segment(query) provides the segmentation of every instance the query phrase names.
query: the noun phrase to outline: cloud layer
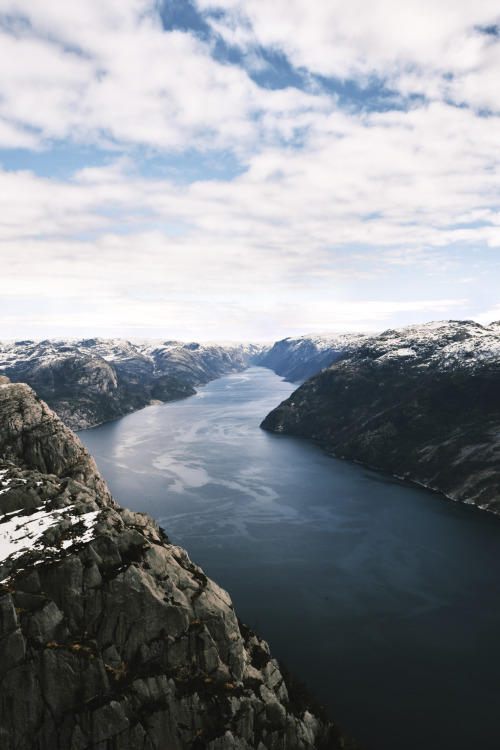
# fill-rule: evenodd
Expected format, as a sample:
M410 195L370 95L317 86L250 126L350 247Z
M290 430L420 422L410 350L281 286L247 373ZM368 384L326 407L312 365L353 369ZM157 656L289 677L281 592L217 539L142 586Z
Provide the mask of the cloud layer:
M174 335L196 338L262 338L336 328L371 328L439 317L483 317L499 305L496 283L500 237L500 95L496 80L500 50L499 13L492 2L367 2L311 4L301 0L196 1L199 24L166 27L159 5L151 0L97 1L22 3L0 0L0 45L4 59L0 81L0 192L3 207L0 229L5 329L1 337L79 333ZM74 151L81 166L61 177L61 161ZM47 155L44 173L37 168L37 153Z

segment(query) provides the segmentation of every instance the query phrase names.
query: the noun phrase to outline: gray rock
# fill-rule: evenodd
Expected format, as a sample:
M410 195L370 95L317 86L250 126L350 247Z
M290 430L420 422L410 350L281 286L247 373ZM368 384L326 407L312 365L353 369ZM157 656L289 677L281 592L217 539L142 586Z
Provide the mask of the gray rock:
M48 474L75 479L96 492L102 502L114 504L104 481L98 472L94 460L83 447L80 441L30 388L23 384L12 384L0 390L0 421L2 428L0 435L0 458L11 461L17 466L30 468Z

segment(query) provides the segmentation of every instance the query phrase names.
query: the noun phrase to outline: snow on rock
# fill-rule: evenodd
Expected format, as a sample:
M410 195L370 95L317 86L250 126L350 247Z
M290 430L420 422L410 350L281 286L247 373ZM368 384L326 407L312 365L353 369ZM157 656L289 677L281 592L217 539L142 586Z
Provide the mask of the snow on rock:
M90 356L110 362L123 364L131 360L147 360L153 367L157 366L158 356L164 354L195 352L199 354L214 356L222 355L228 357L241 355L248 358L258 354L263 350L264 345L245 342L201 342L203 343L155 339L104 339L96 337L91 339L57 339L38 342L32 341L0 341L0 369L7 369L24 364L39 362L47 363L76 354Z
M389 329L379 334L368 336L344 352L346 357L368 357L379 364L399 358L412 357L414 361L412 366L443 371L458 369L470 372L483 367L489 361L493 363L500 360L500 325L483 326L473 321L465 321L445 320L393 329Z
M61 543L64 549L78 542L86 543L92 539L93 528L100 511L95 511L79 516L71 515L72 506L65 508L48 511L41 506L36 512L29 515L16 514L13 518L9 512L0 518L0 562L9 558L16 559L29 549L42 551L46 546L43 541L44 534L49 528L57 526L61 520L61 515L64 514L64 519L72 525L83 525L85 529L83 533L75 535Z
M402 348L392 351L388 352L376 360L376 362L380 362L386 360L390 358L399 358L416 357L417 353L413 349L409 348Z

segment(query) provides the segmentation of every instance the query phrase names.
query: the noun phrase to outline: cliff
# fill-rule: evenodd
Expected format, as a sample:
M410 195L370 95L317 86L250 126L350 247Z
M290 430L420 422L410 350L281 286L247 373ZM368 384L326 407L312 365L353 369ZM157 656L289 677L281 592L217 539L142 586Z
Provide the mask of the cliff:
M301 382L330 365L348 351L353 351L359 344L366 334L356 333L333 333L335 334L312 335L306 335L298 337L290 337L276 342L255 358L255 364L271 369L291 382Z
M266 417L261 426L271 431L304 436L318 441L335 455L356 460L443 492L449 497L500 513L500 325L494 324L484 327L471 321L442 321L442 322L391 330L365 340L353 351L344 353L337 362L305 383Z
M3 378L0 384L0 422L3 426L0 448L0 745L3 750L58 750L138 750L180 750L186 747L213 750L343 748L339 733L310 696L297 693L270 654L267 644L237 620L230 598L193 563L184 550L172 544L151 517L121 509L111 497L92 460L78 440L26 385L10 384Z

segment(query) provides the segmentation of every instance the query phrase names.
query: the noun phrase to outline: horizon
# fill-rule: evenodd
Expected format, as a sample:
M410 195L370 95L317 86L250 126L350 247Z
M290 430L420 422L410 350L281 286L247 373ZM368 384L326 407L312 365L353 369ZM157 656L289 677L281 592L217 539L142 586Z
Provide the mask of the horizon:
M494 320L489 323L480 323L471 318L462 320L450 318L452 319L429 320L419 323L411 323L400 326L391 326L374 330L348 330L310 331L304 334L290 335L277 338L247 340L239 339L186 339L172 338L166 334L161 337L137 336L121 336L117 335L105 336L90 335L78 337L72 336L58 336L38 338L27 337L23 339L0 339L0 344L15 344L32 343L37 344L45 342L78 342L90 340L111 341L125 341L132 344L139 344L143 342L153 342L186 344L195 343L220 346L225 345L272 345L280 341L290 339L322 337L326 338L344 335L377 336L382 335L390 330L399 330L436 325L443 323L471 323L476 324L485 329L500 323Z
M116 0L105 5L94 0L78 0L69 7L55 0L45 3L2 1L0 8L0 36L6 59L0 79L0 189L4 208L0 229L2 272L0 340L79 338L172 338L187 341L274 341L315 332L373 332L444 319L473 320L485 325L500 318L498 283L500 235L500 94L497 83L500 54L500 13L492 0L464 3L383 0L312 5L304 0L277 0L271 7L262 0Z

